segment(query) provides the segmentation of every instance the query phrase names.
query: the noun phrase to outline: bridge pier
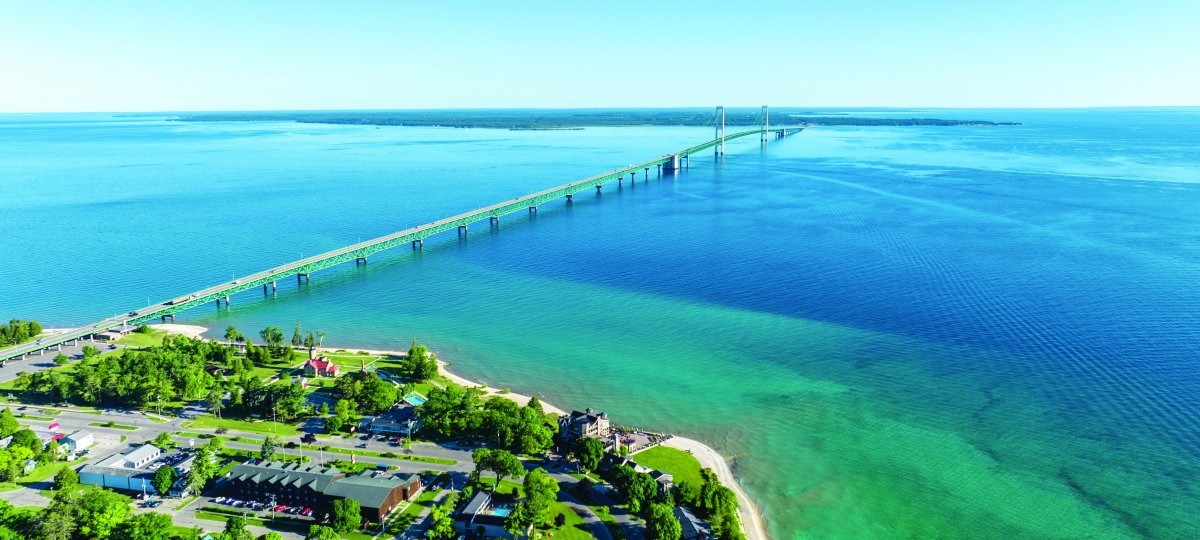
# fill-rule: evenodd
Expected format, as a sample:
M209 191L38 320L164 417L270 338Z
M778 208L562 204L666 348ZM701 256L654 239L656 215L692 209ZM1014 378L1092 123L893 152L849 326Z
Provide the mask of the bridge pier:
M529 214L536 215L538 210L537 206L530 206L528 209Z
M647 167L645 168L644 169L644 181L648 181L648 174L649 168Z
M500 221L499 217L492 216L490 217L489 218L489 225L492 226L499 226Z
M230 304L230 300L228 295L227 295L223 297L218 297L216 300L216 304L219 308L223 300L227 308Z
M38 351L38 355L41 356L43 356L45 351L44 349L39 349Z
M618 179L618 185L621 186L623 182L623 176L619 176Z
M357 266L362 265L366 265L367 263L367 257L363 256L364 257L356 257L355 261L356 265Z
M173 314L165 314L160 317L162 323L166 323L169 318L172 323L176 322L175 321L175 315Z
M595 188L598 194L599 193L600 193L602 189L602 185L596 185Z
M263 285L264 294L269 294L274 295L277 291L277 283L274 281L265 283ZM267 291L269 286L269 292Z
M459 236L463 236L467 234L468 230L468 226L466 225L461 225L457 227L457 231Z
M573 196L572 194L567 194L566 197L568 204L570 204L572 202Z
M422 249L423 249L423 239L418 239L411 242L412 248L413 250Z
M298 284L303 283L301 282L306 283L310 281L310 278L308 273L298 273L297 276L297 280Z

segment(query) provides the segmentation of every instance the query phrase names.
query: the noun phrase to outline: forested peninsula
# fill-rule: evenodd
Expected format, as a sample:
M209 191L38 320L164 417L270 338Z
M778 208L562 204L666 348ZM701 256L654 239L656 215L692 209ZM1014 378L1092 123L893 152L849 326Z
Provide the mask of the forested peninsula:
M234 121L289 121L305 123L390 126L479 128L526 130L556 130L611 126L713 126L717 121L713 109L472 109L466 110L322 111L266 111L198 113L181 115L173 120L189 122ZM785 110L771 109L770 113L771 125L788 126L986 126L1019 125L1013 122L928 118L903 118L891 116L867 117L850 116L840 113L820 113L804 110ZM760 125L761 109L726 109L725 125L734 127Z

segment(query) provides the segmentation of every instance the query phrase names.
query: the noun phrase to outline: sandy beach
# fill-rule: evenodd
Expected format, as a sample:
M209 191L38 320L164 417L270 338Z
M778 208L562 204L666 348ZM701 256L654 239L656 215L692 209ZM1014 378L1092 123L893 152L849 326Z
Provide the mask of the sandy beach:
M674 436L661 444L666 446L690 452L700 463L702 467L709 468L715 472L722 483L735 492L739 501L739 511L744 531L748 540L764 540L768 538L760 512L757 507L737 482L724 457L711 448L695 440L682 437ZM636 461L636 455L632 458Z
M701 467L713 469L722 483L734 491L738 498L740 515L747 540L767 540L768 537L760 511L735 479L724 457L710 447L696 440L678 436L673 436L662 444L670 447L690 452L700 463ZM462 386L479 388L483 390L486 396L496 396L511 400L521 405L525 405L531 396L512 392L504 392L478 382L467 379L450 371L448 362L438 359L440 371L446 378ZM197 337L208 330L203 327L190 325L170 324L159 324L150 326L172 333L177 333ZM329 353L340 351L355 353L361 352L381 356L404 356L407 351L369 349L321 347L319 351ZM542 406L545 411L561 415L568 414L564 409L542 400Z
M167 323L162 324L154 324L146 325L153 329L164 331L170 334L177 334L184 335L195 338L200 336L209 330L205 327L194 325L190 325Z

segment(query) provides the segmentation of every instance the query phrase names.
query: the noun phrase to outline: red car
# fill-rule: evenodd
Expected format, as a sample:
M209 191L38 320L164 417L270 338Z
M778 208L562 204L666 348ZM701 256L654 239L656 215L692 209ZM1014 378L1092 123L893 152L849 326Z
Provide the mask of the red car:
M276 506L274 509L275 512L281 512L287 508L287 506L283 505L278 505L280 506Z

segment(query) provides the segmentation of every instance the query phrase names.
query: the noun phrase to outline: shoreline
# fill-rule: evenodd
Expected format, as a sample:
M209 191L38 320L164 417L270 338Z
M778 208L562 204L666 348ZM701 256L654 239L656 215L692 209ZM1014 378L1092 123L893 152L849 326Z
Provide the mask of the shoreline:
M662 445L688 452L699 461L701 467L712 469L717 475L722 484L734 491L739 502L739 514L746 540L769 540L760 509L737 482L727 461L719 452L700 441L672 434ZM456 374L449 370L450 363L439 358L438 363L441 374L453 382L465 387L482 389L487 397L496 396L511 400L523 407L532 396L511 392L505 393L488 385L471 380ZM195 325L167 324L155 324L150 326L156 329L192 337L199 337L209 329ZM317 347L318 352L333 353L340 350L351 353L363 352L383 356L404 356L406 351L337 347ZM538 396L544 411L564 415L569 413Z

